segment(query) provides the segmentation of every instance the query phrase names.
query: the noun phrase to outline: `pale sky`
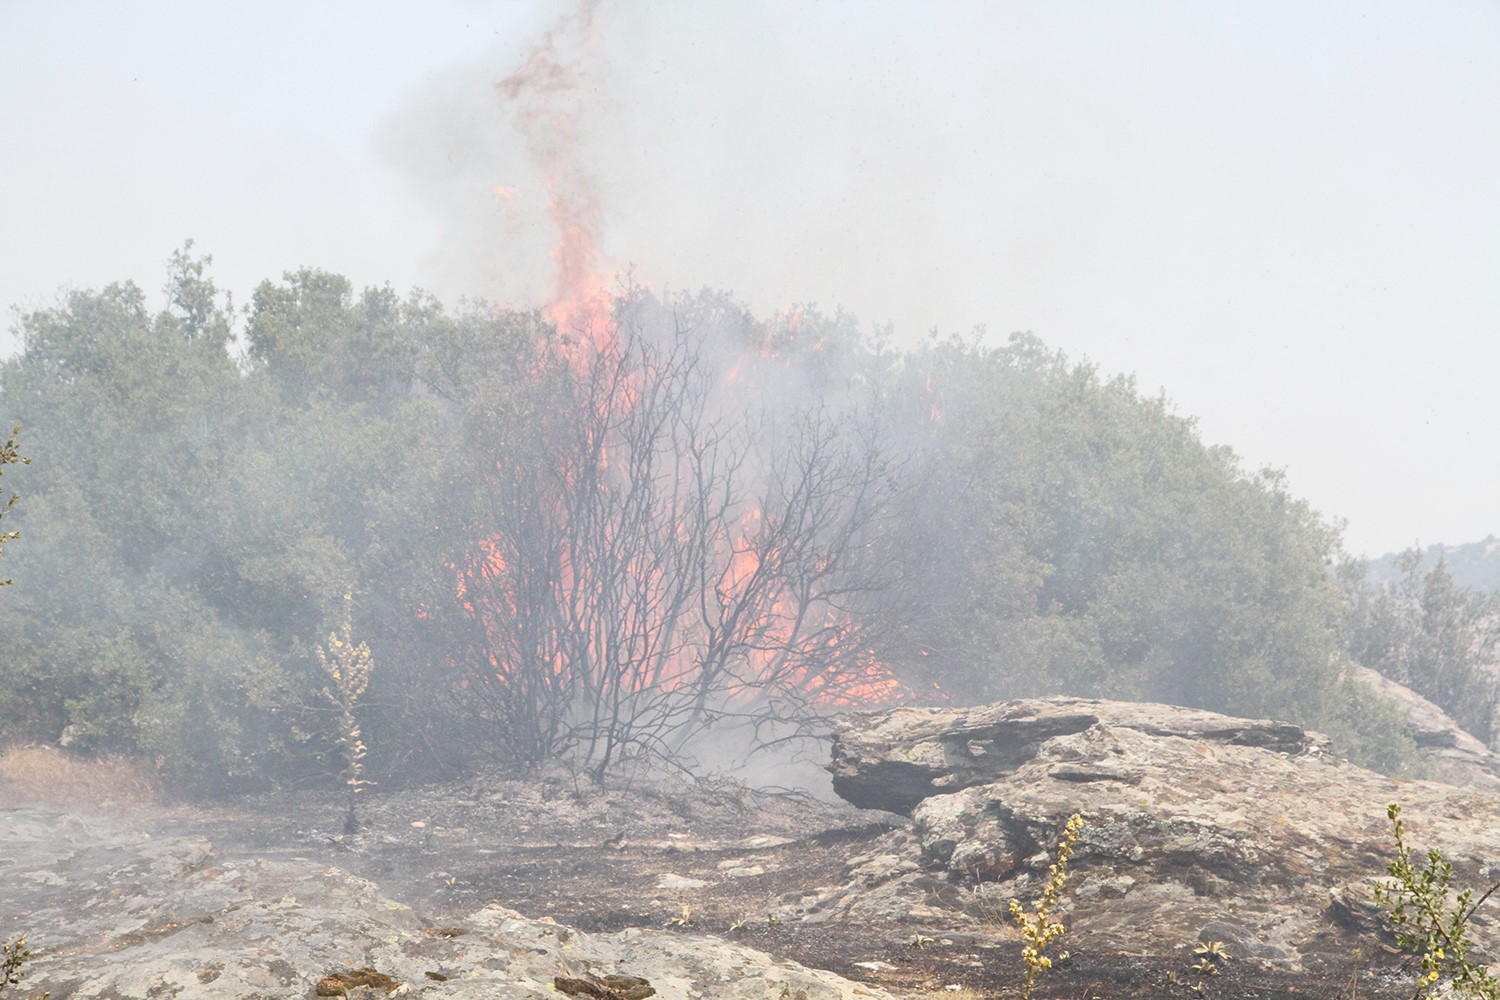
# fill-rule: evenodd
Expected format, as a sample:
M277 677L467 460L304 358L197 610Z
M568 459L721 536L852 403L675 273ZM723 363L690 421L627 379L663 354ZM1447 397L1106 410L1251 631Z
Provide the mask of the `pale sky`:
M306 264L344 273L356 282L538 306L547 300L554 230L546 214L544 173L557 170L593 191L605 267L658 289L727 288L763 315L802 301L850 311L868 325L893 324L901 342L985 326L996 343L1018 329L1168 396L1210 442L1231 445L1251 465L1285 468L1294 492L1346 526L1347 547L1370 556L1411 544L1472 542L1500 529L1500 3L939 3L601 0L588 32L566 24L554 35L571 74L560 120L572 138L561 151L546 122L524 133L497 87L575 6L560 2L76 2L0 0L0 309L47 307L63 289L132 278L159 300L167 255L189 237L214 258L214 276L243 303L259 281Z

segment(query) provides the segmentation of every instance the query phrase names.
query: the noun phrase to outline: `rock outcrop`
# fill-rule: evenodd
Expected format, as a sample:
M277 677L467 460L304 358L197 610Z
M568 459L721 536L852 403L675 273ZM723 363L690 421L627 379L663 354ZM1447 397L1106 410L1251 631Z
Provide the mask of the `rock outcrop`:
M1101 723L1100 712L1107 712L1110 725L1160 737L1178 737L1228 745L1261 748L1285 754L1322 753L1328 749L1328 739L1288 723L1242 720L1204 711L1151 704L1058 698L1008 702L968 709L919 708L844 715L835 726L831 768L836 793L856 806L907 814L926 798L992 782L1035 758L1043 743L1089 731ZM1111 762L1099 761L1069 778L1065 765L1059 772L1063 780L1087 781Z
M1348 667L1348 676L1366 684L1380 696L1391 702L1407 717L1407 730L1434 778L1447 783L1500 792L1500 757L1464 729L1438 706L1406 687L1368 668L1355 664Z
M1004 902L1038 894L1060 828L1075 811L1087 821L1074 858L1067 922L1073 947L1159 955L1200 941L1223 941L1230 954L1303 972L1335 967L1381 927L1368 892L1392 853L1385 812L1388 802L1403 802L1417 849L1438 848L1457 866L1460 880L1486 887L1500 874L1500 798L1486 790L1385 778L1336 757L1323 736L1286 723L1239 719L1163 705L1054 698L1008 702L972 709L906 709L848 715L838 723L832 768L836 790L854 804L906 813L914 820L909 842L880 864L890 877L865 878L860 891L839 890L821 903L824 910L850 914L876 906L910 905L929 923L963 924L965 912L1003 925ZM1500 943L1500 936L1482 919L1474 929L1482 944Z
M666 1000L801 997L807 1000L892 1000L889 993L723 940L696 934L642 928L592 935L492 904L459 921L434 925L409 906L384 895L376 884L304 855L221 860L206 839L190 836L157 836L55 811L25 807L0 810L0 912L16 931L27 931L36 954L22 988L76 998L267 998L416 996L509 1000L588 996L633 1000L653 996Z

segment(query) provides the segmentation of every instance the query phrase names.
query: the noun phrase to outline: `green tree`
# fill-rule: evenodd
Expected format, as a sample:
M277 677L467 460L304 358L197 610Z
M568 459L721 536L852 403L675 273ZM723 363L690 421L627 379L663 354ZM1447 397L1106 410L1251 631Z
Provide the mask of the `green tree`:
M1368 582L1363 564L1351 561L1341 567L1340 576L1348 600L1343 639L1349 657L1410 688L1442 708L1466 730L1488 744L1496 738L1496 710L1500 703L1500 596L1457 586L1442 558L1425 570L1422 551L1415 547L1398 558L1399 580L1388 586Z
M188 240L181 249L173 252L168 263L168 281L164 290L170 307L157 322L165 324L176 321L183 338L199 344L207 357L221 362L227 355L232 334L230 316L233 311L232 302L226 298L225 305L220 306L218 290L208 273L212 256L193 256L193 240Z
M1331 738L1341 752L1360 765L1385 774L1407 778L1424 778L1429 776L1429 769L1415 740L1408 730L1409 720L1401 707L1382 696L1368 684L1354 677L1344 675L1330 693L1326 710L1315 725Z
M1074 364L1030 335L1016 335L1001 349L955 340L934 344L906 359L903 422L914 439L898 530L887 538L905 575L904 592L926 595L925 606L906 612L905 641L883 654L962 701L1052 693L1151 699L1244 715L1277 715L1309 722L1322 717L1338 673L1333 663L1340 602L1325 569L1337 543L1337 533L1290 493L1279 474L1245 472L1231 451L1202 444L1191 421L1174 415L1165 399L1143 397L1129 378L1103 379L1092 366Z
M416 373L418 343L411 338L411 313L431 309L431 303L418 298L405 307L391 287L366 288L356 300L351 283L341 275L307 268L285 274L283 283L263 282L253 294L247 333L249 363L265 373L278 390L281 403L304 407L316 399L348 404L403 397L411 387Z
M0 669L15 698L0 725L0 736L61 742L76 748L147 753L192 788L208 790L254 771L274 706L258 696L280 685L262 679L278 665L263 658L261 637L226 626L213 599L224 565L219 526L236 521L232 512L212 506L246 441L241 376L226 350L230 321L206 272L207 259L192 258L189 246L172 257L166 310L152 317L138 288L128 284L71 294L61 306L21 317L22 353L0 366L0 394L48 443L36 456L38 487L25 515L38 543L21 552L27 577L0 615L0 638L10 654Z

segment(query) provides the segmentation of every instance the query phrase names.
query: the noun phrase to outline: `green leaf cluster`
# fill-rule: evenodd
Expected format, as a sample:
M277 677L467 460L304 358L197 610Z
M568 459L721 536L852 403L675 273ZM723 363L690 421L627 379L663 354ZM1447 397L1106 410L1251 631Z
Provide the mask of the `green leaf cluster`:
M433 405L414 392L413 345L437 308L420 295L402 303L386 288L354 298L342 278L305 270L263 285L249 311L236 312L207 275L208 259L193 256L189 245L170 261L165 311L152 315L141 291L130 283L71 293L57 306L21 317L22 353L0 365L0 400L37 439L28 500L14 512L35 543L15 552L13 598L0 607L1 681L14 696L0 724L0 740L59 743L81 752L129 752L155 761L179 789L209 795L331 771L340 753L326 726L312 649L352 578L377 582L377 597L367 602L373 641L389 641L435 593L430 571L424 590L411 555L435 530L429 518L442 471L424 457L440 453ZM410 350L383 349L402 336Z
M19 985L26 975L25 966L34 956L28 945L26 937L23 935L0 946L0 995L5 994L10 986ZM48 1000L50 993L32 994L28 1000Z
M909 481L900 518L910 528L887 539L904 577L897 598L917 604L899 611L909 624L902 645L887 654L963 701L1048 693L1148 699L1248 716L1273 716L1318 725L1342 708L1336 660L1343 601L1328 572L1339 542L1336 530L1289 491L1281 474L1246 471L1230 449L1203 444L1192 421L1176 415L1164 398L1144 396L1129 378L1104 378L1093 365L1074 363L1027 333L998 348L954 339L905 357L891 394L910 439Z

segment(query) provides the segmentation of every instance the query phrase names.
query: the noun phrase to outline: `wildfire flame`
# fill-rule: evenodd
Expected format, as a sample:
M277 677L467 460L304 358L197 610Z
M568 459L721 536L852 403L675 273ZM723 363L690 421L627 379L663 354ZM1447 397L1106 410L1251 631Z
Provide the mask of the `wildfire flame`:
M521 67L496 85L504 101L513 108L547 184L547 212L558 234L553 246L553 295L545 314L558 330L599 346L598 338L607 338L611 303L604 278L599 243L603 218L594 182L577 155L579 144L579 114L592 83L586 67L597 42L596 14L598 2L587 2L552 29Z
M616 334L613 297L608 292L600 240L604 220L597 189L580 153L580 114L594 88L589 66L598 39L597 0L589 0L555 26L519 68L496 85L500 97L514 113L545 182L547 213L556 231L552 252L552 293L544 314L560 335L561 348L574 372L584 373L592 359L613 349ZM752 677L771 675L798 636L809 633L841 654L828 658L829 668L792 670L792 682L813 704L836 707L901 700L911 694L868 649L846 649L853 633L837 611L826 611L827 620L810 623L794 609L790 596L773 592L759 603L765 618L755 623L747 683L731 695L753 699L763 693ZM516 602L507 582L506 538L483 538L470 565L457 568L456 597L491 632L493 617L516 613ZM769 554L755 542L762 515L756 508L746 513L731 537L717 538L723 572L703 596L704 604L732 605L756 587L766 588L765 559ZM724 377L725 386L741 381L752 366L766 379L770 367L751 363L777 357L778 346L794 342L804 319L802 309L791 309L766 325L761 343L749 345ZM625 685L637 692L649 686L672 692L695 674L694 650L687 645L652 675L628 678ZM565 553L560 568L564 602L583 600L574 583L587 569L571 566ZM498 184L492 191L503 212L510 213L520 191ZM490 666L494 680L505 681L508 665L492 652ZM560 676L567 668L560 651L550 665ZM630 387L614 405L633 406ZM600 451L608 474L609 451ZM589 640L606 645L604 637Z
M520 192L516 188L503 185L495 185L492 189L492 193L503 214L509 219L513 216L513 206Z

